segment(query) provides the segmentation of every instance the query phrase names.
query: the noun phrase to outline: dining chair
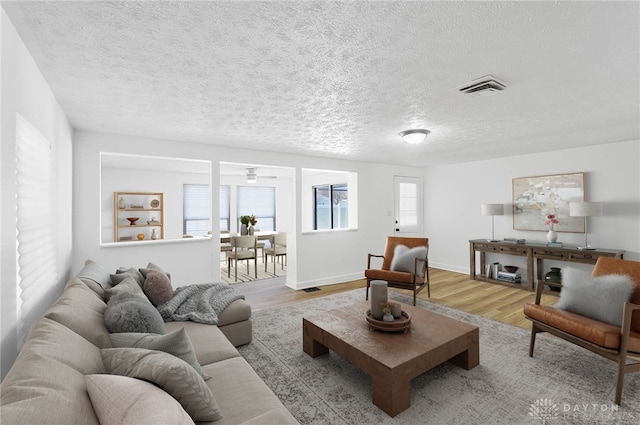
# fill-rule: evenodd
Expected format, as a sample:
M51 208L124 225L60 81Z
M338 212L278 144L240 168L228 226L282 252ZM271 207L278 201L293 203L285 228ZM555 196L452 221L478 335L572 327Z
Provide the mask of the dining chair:
M257 280L257 237L252 235L248 235L246 236L232 236L230 240L230 244L233 250L225 252L227 260L228 276L230 278L230 271L232 260L234 263L235 276L234 274L235 281L237 281L237 265L238 261L247 261L247 274L249 274L249 262L252 258L254 261L254 275Z
M273 269L274 269L273 274L276 275L276 260L280 258L281 264L281 269L284 270L284 262L286 258L286 233L282 232L270 236L269 239L270 243L270 247L263 249L265 268L265 273L267 270L268 257L272 255Z

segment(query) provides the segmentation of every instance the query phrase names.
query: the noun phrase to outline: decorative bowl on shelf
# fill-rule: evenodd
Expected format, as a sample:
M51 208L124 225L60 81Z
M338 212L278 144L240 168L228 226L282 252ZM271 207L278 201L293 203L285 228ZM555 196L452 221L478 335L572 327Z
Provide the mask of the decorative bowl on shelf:
M510 273L515 273L519 268L520 267L514 266L504 265L506 266L503 266L506 271Z
M127 219L130 223L130 225L135 225L136 223L139 219L139 217L127 217Z

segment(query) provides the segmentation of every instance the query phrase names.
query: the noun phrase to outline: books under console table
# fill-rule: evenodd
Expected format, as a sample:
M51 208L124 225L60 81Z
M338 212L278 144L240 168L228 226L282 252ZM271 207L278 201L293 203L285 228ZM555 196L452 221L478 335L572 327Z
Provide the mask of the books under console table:
M511 283L487 277L486 253L526 257L527 290L535 291L535 283L539 281L543 282L544 260L552 260L586 264L595 264L599 257L606 257L623 258L624 250L597 249L581 250L574 247L551 247L541 243L518 243L502 241L489 241L485 239L470 240L470 279L521 287L521 283ZM479 252L480 268L480 273L476 272L476 252Z
M114 242L163 239L165 234L164 227L164 193L160 192L114 192Z

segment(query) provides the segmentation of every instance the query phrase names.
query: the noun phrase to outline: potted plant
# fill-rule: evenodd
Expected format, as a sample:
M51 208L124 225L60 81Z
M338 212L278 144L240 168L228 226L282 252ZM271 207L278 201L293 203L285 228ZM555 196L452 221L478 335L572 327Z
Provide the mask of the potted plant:
M247 235L248 233L248 226L250 222L250 216L248 215L242 215L241 217L240 215L241 229L240 234L243 235Z

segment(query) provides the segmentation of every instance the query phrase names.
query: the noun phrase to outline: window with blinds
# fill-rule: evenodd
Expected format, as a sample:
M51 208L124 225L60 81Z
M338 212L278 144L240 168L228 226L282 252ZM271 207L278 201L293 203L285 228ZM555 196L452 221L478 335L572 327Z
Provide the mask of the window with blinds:
M237 186L237 228L240 229L240 216L245 215L255 215L257 221L256 227L263 231L275 231L276 208L275 207L275 187L257 186Z
M230 231L230 185L221 185L220 188L219 200L220 206L219 204L220 212L219 210L220 222L220 230Z
M21 349L30 327L42 312L40 308L45 301L44 298L57 283L57 246L55 234L56 224L56 211L52 195L54 191L54 158L49 141L21 115L17 113L16 122L16 240L17 266L17 324L18 350Z
M183 184L183 234L193 236L204 236L208 235L211 229L210 222L210 194L209 185L193 184Z

